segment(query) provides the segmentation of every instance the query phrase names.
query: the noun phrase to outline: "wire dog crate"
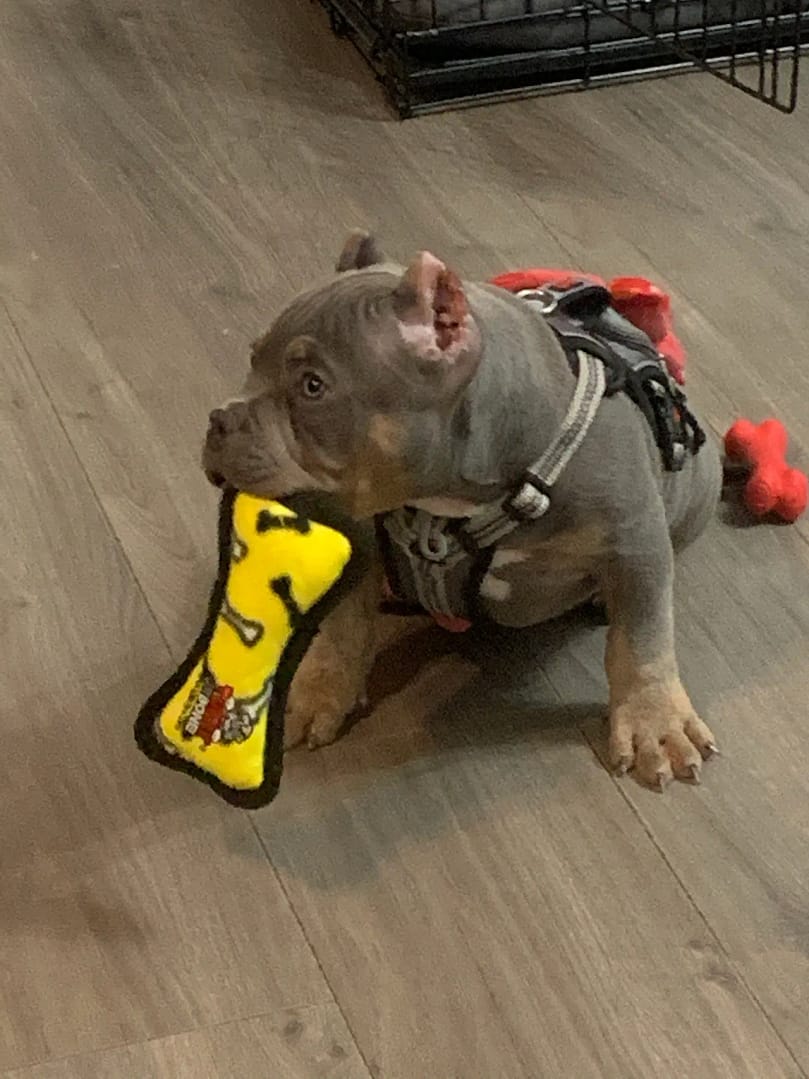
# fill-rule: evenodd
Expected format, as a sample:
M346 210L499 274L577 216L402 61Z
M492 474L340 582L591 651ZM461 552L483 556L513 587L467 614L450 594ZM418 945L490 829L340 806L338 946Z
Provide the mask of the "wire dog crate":
M809 0L320 0L329 13L334 32L349 37L369 62L401 117L506 98L583 89L602 84L701 69L782 112L792 112L796 106L800 55L809 44Z

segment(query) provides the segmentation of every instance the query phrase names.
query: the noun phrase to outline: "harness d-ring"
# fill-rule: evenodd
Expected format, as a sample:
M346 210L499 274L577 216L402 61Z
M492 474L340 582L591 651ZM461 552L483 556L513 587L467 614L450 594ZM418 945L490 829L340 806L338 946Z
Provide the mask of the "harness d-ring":
M515 294L520 298L529 300L531 303L535 303L539 309L539 313L545 316L552 314L557 309L559 302L559 297L547 289L538 288L522 290Z
M422 556L430 562L440 563L445 560L449 551L449 543L444 531L447 522L446 518L425 516L421 522L418 537L418 547Z

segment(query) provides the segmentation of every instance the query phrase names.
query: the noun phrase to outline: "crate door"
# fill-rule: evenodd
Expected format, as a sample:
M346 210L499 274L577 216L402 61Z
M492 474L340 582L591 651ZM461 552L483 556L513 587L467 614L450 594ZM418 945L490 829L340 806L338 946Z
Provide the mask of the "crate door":
M783 112L792 112L796 106L801 49L809 46L809 0L583 0L587 6L620 22L631 32L654 41L680 60L707 71L738 89Z

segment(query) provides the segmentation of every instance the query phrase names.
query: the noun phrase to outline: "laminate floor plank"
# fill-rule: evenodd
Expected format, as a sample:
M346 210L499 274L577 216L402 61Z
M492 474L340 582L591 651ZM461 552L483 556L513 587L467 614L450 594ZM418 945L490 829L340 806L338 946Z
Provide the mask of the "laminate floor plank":
M368 1079L369 1073L360 1058L336 1006L332 1004L287 1010L276 1014L216 1025L208 1028L114 1049L78 1055L62 1060L3 1073L6 1079L170 1079L268 1079L279 1075L286 1079Z

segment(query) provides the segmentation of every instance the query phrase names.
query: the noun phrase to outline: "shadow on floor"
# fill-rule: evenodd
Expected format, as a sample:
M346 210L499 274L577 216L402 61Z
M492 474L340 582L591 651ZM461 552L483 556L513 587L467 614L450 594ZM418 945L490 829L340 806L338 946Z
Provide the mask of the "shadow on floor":
M452 637L426 622L380 653L371 680L372 709L395 697L401 707L405 689L429 683L425 676L432 665L455 655L470 675L450 696L423 710L404 730L364 732L361 725L333 746L312 754L297 751L287 757L286 772L278 802L253 816L269 858L278 870L302 879L310 887L327 892L350 888L378 875L387 861L399 859L403 847L421 846L451 829L473 829L518 804L542 807L559 798L559 774L569 775L569 765L560 769L559 758L571 743L579 743L583 769L602 772L602 765L587 744L602 728L604 701L562 702L541 668L592 620L581 613L548 625L518 632L493 629ZM361 822L373 821L373 835L367 835Z

